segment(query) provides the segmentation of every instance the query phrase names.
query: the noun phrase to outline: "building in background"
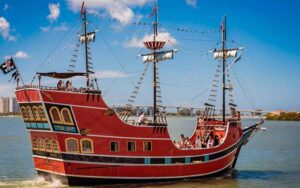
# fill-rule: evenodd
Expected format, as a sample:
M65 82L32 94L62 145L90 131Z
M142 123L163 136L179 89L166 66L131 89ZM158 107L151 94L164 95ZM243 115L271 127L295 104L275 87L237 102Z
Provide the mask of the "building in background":
M17 102L15 97L0 97L0 113L15 113L20 112L19 106Z

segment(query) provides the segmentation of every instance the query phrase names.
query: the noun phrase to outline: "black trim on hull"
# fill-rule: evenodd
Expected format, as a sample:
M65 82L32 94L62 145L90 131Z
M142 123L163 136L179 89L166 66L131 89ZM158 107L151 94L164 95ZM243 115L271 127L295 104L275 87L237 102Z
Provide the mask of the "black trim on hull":
M98 156L82 155L74 154L58 153L54 153L41 151L37 151L33 150L33 154L39 156L47 157L65 160L72 161L100 163L121 164L162 164L160 165L169 164L185 163L187 164L192 163L195 161L204 161L204 162L221 158L227 155L236 149L240 144L240 142L238 142L238 143L232 146L227 149L217 153L209 154L201 156L187 157L178 157L156 158L145 158L123 157L116 157Z
M163 184L176 183L182 181L189 180L193 180L218 177L222 176L227 176L231 174L232 170L231 165L226 168L218 172L212 174L201 176L191 177L185 178L163 179L118 179L96 178L78 177L68 176L64 176L37 170L38 176L44 177L46 181L52 182L55 180L60 180L61 183L65 185L74 186L85 186L106 185L114 185L114 187L119 184L123 185L126 184L126 187L134 187L138 185L139 186L143 185L143 184L147 185L152 184Z

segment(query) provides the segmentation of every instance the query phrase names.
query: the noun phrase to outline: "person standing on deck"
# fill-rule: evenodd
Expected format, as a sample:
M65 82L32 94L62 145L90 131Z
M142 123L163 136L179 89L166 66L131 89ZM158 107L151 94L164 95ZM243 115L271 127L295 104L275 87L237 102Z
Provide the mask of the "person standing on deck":
M139 125L146 124L146 120L147 122L148 120L146 116L145 112L143 112L140 116L138 120Z

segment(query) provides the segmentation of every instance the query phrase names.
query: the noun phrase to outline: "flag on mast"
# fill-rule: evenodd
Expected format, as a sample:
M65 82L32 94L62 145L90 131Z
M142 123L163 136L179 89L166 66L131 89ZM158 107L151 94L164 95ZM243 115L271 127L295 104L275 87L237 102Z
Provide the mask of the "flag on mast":
M149 16L149 18L153 17L154 13L155 14L157 10L157 6L156 4L152 12Z
M12 58L11 56L11 58L6 60L5 62L0 65L0 68L4 74L6 74L16 69L16 66Z
M81 18L84 10L85 2L84 0L82 3L82 4L80 12L80 18Z

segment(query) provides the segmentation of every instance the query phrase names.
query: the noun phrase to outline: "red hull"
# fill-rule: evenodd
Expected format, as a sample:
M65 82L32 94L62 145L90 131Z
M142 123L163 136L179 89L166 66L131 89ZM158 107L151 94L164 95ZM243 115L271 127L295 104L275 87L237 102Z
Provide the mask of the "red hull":
M120 119L104 102L100 94L96 94L78 93L52 90L26 89L21 88L16 91L17 98L23 113L24 120L30 134L33 147L33 155L35 167L38 172L42 174L51 174L64 177L83 178L111 179L120 180L124 179L137 180L154 180L188 178L212 175L227 169L231 168L236 159L240 147L246 138L243 137L240 122L227 123L224 142L216 147L199 149L178 149L171 140L166 126L135 126L127 124ZM35 109L45 110L41 116L35 115ZM134 150L129 150L129 142L134 143ZM62 114L57 116L53 110L55 108ZM190 137L193 141L197 131ZM32 114L25 111L32 108ZM70 112L71 117L63 117L68 115L67 111ZM151 145L146 148L145 144ZM44 119L40 117L44 115Z

